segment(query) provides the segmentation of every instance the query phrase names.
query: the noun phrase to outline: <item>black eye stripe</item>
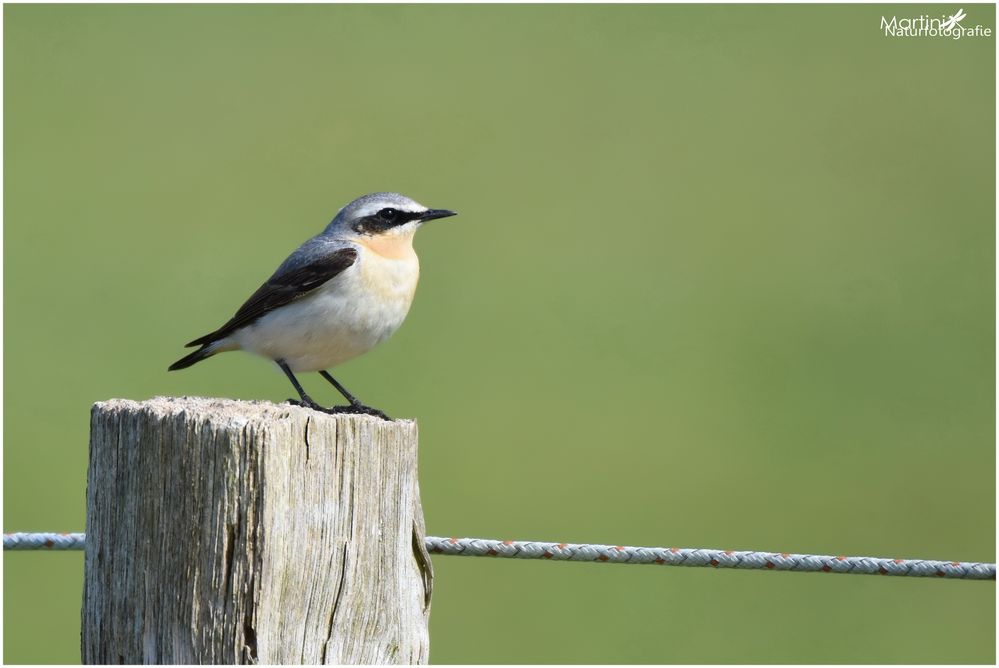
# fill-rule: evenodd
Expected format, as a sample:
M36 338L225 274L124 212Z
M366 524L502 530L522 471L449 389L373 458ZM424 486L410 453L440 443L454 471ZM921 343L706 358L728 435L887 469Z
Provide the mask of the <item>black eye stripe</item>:
M420 218L423 213L406 211L395 210L395 216L394 218L397 222L397 224L403 224Z
M386 207L373 214L363 217L352 224L354 231L364 234L372 234L379 233L421 218L423 212L412 212Z

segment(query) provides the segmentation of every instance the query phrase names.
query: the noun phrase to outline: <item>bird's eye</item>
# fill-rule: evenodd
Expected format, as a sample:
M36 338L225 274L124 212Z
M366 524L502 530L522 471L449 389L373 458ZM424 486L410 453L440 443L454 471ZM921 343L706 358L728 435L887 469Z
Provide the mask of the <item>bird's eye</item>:
M386 208L379 211L379 217L386 221L391 222L395 221L398 216L398 211L394 209L390 208Z

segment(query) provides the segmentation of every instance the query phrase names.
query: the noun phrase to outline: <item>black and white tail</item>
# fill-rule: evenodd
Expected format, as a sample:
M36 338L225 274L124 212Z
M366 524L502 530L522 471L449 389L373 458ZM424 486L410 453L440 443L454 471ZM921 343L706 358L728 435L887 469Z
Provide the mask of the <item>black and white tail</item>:
M207 345L194 352L189 354L173 363L168 368L169 371L173 371L187 368L207 358L212 356L218 352L213 345Z

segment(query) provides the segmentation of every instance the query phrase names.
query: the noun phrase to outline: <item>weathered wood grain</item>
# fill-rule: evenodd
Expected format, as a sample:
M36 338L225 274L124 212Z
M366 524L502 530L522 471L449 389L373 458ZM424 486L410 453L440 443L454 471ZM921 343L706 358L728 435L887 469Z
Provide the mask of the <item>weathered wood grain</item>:
M195 398L158 398L143 402L116 400L95 404L92 410L81 653L85 663L426 664L432 571L424 545L425 532L417 479L417 426L413 421L386 422L367 416L332 416L288 405Z

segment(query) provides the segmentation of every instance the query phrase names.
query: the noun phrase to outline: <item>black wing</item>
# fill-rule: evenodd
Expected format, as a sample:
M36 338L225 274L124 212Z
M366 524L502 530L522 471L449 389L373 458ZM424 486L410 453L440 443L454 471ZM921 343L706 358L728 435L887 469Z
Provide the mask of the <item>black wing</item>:
M331 252L313 259L305 265L284 271L280 270L263 284L240 308L226 324L213 332L188 343L186 347L205 345L226 337L271 311L300 299L353 265L357 258L357 250L351 247L340 247Z

